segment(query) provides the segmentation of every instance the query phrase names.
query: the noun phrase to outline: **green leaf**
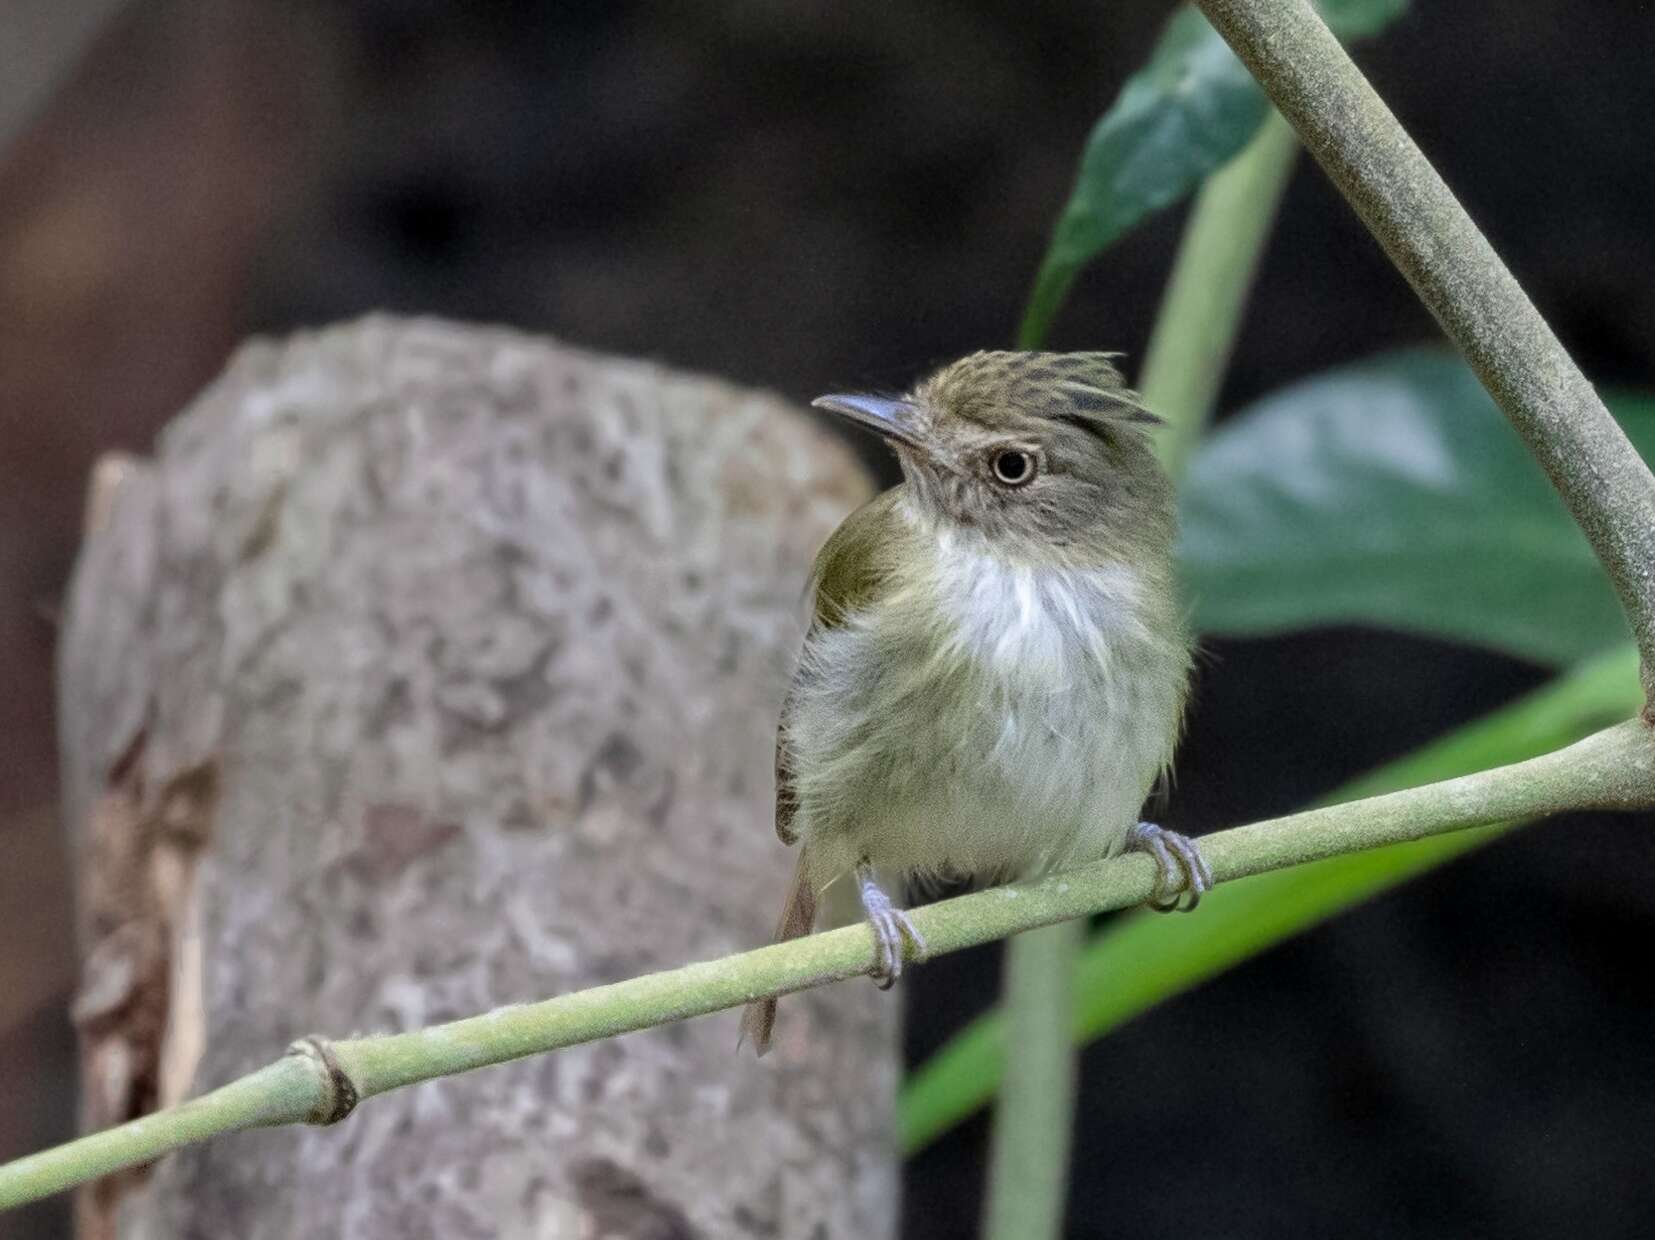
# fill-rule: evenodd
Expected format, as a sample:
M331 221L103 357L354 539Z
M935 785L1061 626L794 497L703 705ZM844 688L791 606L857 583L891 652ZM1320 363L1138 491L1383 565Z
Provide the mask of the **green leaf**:
M1075 1037L1081 1044L1100 1037L1154 1006L1360 902L1500 836L1510 826L1492 826L1336 858L1223 884L1204 898L1195 915L1169 918L1138 912L1124 916L1093 937L1077 965ZM1328 800L1344 801L1457 776L1550 752L1634 714L1642 705L1636 650L1628 644L1566 673L1538 691L1346 786ZM915 1153L991 1099L998 1086L1004 1060L1003 1023L995 1011L970 1024L908 1078L899 1101L900 1140L905 1153Z
M1083 154L1077 181L1040 267L1018 337L1022 348L1038 347L1080 268L1146 216L1177 201L1250 142L1268 111L1268 102L1253 78L1197 10L1185 6L1171 19L1145 67L1130 78L1093 130ZM1406 8L1408 0L1322 0L1319 6L1330 27L1343 38L1359 38L1379 31Z
M1210 435L1192 457L1183 488L1180 558L1198 629L1208 635L1261 635L1329 622L1369 623L1458 639L1546 663L1566 664L1627 639L1627 629L1612 588L1584 537L1528 451L1465 365L1447 352L1416 350L1387 355L1328 373L1272 394ZM1655 399L1622 396L1609 401L1641 452L1655 446Z

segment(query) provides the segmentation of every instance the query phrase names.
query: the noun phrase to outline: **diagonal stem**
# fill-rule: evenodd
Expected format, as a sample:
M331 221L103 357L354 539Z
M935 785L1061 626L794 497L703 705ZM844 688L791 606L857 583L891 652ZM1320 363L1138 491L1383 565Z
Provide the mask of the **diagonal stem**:
M858 925L409 1032L344 1040L305 1039L285 1058L196 1099L0 1167L0 1212L213 1136L257 1126L335 1122L362 1100L408 1085L734 1007L767 995L780 995L868 973L877 951L867 925ZM1537 758L1404 791L1272 819L1203 837L1204 851L1219 882L1374 847L1492 823L1579 809L1641 809L1655 805L1655 757L1643 722L1629 721ZM1132 854L1014 886L991 889L921 908L911 915L936 956L1061 921L1144 903L1156 889L1156 866L1146 854Z
M1459 203L1306 0L1197 0L1202 11L1248 67L1468 361L1538 459L1604 565L1620 597L1641 654L1645 701L1655 701L1655 480L1588 382Z
M1007 1037L1014 1052L1008 1057L994 1110L987 1195L982 1230L984 1240L1046 1240L1061 1236L1068 1187L1079 1050L1072 1035L1075 964L1086 935L1087 921L1077 918L1015 936L1006 943L1003 1005L1008 1021Z
M1147 406L1168 424L1157 435L1161 459L1171 477L1180 478L1209 421L1239 332L1243 309L1300 147L1291 128L1273 108L1252 142L1242 153L1207 179L1195 197L1145 355L1138 386Z

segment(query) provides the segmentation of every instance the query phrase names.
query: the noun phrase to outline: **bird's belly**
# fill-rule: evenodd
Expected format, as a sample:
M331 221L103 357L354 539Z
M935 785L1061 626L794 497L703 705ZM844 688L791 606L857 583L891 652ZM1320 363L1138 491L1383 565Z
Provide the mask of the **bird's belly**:
M1181 655L1122 641L1105 662L1078 648L1041 667L1016 657L992 658L961 644L906 649L874 631L850 629L833 632L798 685L788 727L797 781L800 834L825 870L842 871L864 856L883 869L988 879L1013 876L1112 853L1120 847L1171 748L1182 692Z

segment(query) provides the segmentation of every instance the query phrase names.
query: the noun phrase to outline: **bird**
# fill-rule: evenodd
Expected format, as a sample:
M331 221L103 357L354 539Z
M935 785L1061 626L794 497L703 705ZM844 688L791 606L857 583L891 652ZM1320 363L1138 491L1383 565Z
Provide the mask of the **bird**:
M926 941L882 885L883 878L993 882L1029 877L1134 849L1150 853L1157 865L1156 909L1192 909L1214 879L1194 840L1138 818L1144 802L1171 764L1188 699L1193 643L1175 584L1175 489L1154 453L1150 432L1159 421L1125 383L1113 353L982 350L942 367L901 396L827 394L812 404L880 437L894 450L903 480L846 517L817 554L808 584L813 614L780 716L775 756L775 832L799 854L775 936L777 942L811 933L823 889L846 876L853 880L876 945L872 976L885 989L900 977L906 955L925 959ZM771 1047L777 1000L763 997L745 1007L740 1034L761 1056Z

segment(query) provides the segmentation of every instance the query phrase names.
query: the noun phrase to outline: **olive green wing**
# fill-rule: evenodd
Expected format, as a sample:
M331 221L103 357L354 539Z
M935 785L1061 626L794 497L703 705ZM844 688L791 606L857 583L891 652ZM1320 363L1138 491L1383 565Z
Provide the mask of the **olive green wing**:
M889 559L894 539L899 536L903 526L895 508L902 490L900 486L878 496L845 519L820 549L813 566L810 584L813 601L812 623L805 640L806 647L819 631L839 627L847 616L875 602L890 582ZM788 725L794 694L791 687L781 712L775 753L776 831L783 842L792 845L798 837L792 825L798 804L788 741Z

